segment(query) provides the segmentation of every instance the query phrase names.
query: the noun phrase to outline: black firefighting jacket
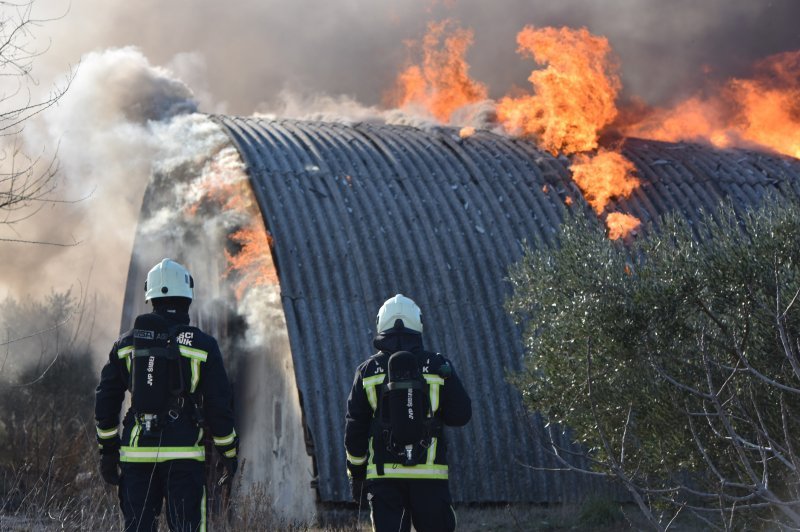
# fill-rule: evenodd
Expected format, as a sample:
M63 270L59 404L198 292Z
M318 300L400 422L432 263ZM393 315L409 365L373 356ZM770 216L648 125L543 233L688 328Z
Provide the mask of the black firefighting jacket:
M471 400L450 362L442 354L424 351L421 334L405 329L393 329L377 335L373 345L380 351L358 366L347 403L345 438L348 474L355 479L366 478L372 480L385 478L448 479L447 449L444 433L434 437L426 451L423 463L411 466L404 466L388 451L380 433L376 433L373 421L379 401L381 387L387 377L389 356L398 351L412 351L424 365L420 368L428 386L431 412L444 426L464 426L471 418ZM444 365L450 365L450 371L440 371ZM379 474L381 468L379 463L383 463L383 475Z
M167 416L160 430L147 432L130 408L123 418L121 438L119 431L119 417L126 390L130 390L130 374L133 351L133 329L123 334L113 345L107 362L101 372L100 382L96 389L95 411L97 438L101 454L119 451L121 462L160 462L177 459L205 460L204 431L198 418L203 418L212 433L214 443L219 452L228 458L236 457L238 441L234 426L230 386L217 342L214 338L195 327L188 326L190 320L187 313L174 313L158 311L174 325L182 325L177 340L181 356L182 372L188 382L184 383L185 395L179 403L177 420Z

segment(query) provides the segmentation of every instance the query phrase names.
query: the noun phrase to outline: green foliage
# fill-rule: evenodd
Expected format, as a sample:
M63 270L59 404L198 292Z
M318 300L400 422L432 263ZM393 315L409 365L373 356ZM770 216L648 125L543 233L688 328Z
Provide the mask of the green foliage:
M794 300L800 286L800 207L770 198L760 208L738 213L726 204L693 226L678 216L665 219L647 237L625 244L607 239L601 228L582 218L564 222L558 249L529 250L509 275L514 291L506 307L522 328L526 352L525 371L512 377L530 408L541 411L550 421L567 425L606 470L618 476L621 470L640 485L675 486L678 472L690 473L691 485L704 493L723 493L731 498L753 492L750 487L769 477L769 487L794 500L799 478L790 463L794 458L793 443L800 440L800 369L796 352L800 329L800 302Z
M591 497L585 501L581 506L578 519L579 523L585 527L604 527L624 522L624 516L620 508L620 504L607 498L599 497Z

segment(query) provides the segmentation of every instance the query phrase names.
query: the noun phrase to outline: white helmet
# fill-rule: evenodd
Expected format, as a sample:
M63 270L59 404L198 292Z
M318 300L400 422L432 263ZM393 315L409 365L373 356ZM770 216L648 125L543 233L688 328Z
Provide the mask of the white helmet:
M158 298L171 297L183 297L193 299L193 279L186 268L171 259L166 258L157 264L149 271L145 285L146 299L147 301Z
M402 294L398 294L383 303L377 314L377 322L376 331L379 333L394 327L397 319L402 320L403 327L422 333L423 328L421 318L421 311L414 301Z

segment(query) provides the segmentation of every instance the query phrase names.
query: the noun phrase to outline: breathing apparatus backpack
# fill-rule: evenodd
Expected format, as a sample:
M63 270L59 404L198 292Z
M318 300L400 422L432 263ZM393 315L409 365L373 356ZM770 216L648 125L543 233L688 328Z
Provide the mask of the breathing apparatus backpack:
M393 461L407 466L416 465L422 462L433 437L437 437L441 430L441 424L437 417L429 417L431 409L428 385L422 374L417 356L409 351L399 351L389 357L387 382L381 385L381 389L378 411L375 416L378 435L383 440L386 449ZM383 475L383 460L380 459L381 453L376 453L377 474Z
M133 352L131 372L131 405L137 419L141 425L145 435L157 433L163 428L168 419L176 420L180 415L183 405L185 387L183 378L180 351L176 338L178 327L172 325L163 317L154 313L140 315L135 319L133 333Z

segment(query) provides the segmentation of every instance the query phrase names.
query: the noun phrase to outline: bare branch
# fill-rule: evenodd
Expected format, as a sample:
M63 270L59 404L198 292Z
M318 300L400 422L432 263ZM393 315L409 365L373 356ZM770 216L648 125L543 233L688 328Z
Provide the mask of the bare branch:
M53 86L48 95L37 100L32 90L39 82L31 75L34 60L50 48L35 48L34 28L62 17L63 15L52 18L36 18L32 15L34 0L27 0L22 2L0 2L0 78L16 79L16 87L0 95L0 135L6 145L0 155L0 225L8 227L34 216L44 203L72 203L73 201L53 197L56 189L55 177L58 171L57 159L54 155L48 163L43 163L40 157L29 158L23 151L21 136L26 122L55 105L69 89L74 78L76 70L71 68L63 81ZM25 237L11 238L5 236L0 242L7 242L56 246L71 246L77 243L63 244ZM20 211L22 215L11 215Z
M34 240L12 239L8 238L0 238L0 242L41 245L61 247L71 247L79 245L82 241L74 241L71 243L63 243L53 242Z
M46 333L51 332L66 324L72 317L71 312L68 316L61 321L46 329L38 330L30 334L24 336L12 338L0 343L0 346L7 346L14 343L24 340L36 337Z

